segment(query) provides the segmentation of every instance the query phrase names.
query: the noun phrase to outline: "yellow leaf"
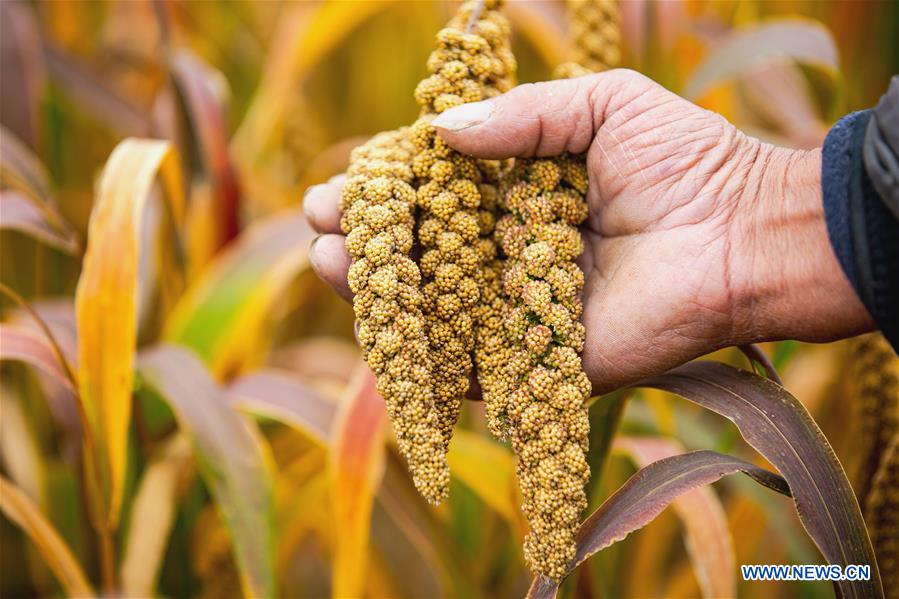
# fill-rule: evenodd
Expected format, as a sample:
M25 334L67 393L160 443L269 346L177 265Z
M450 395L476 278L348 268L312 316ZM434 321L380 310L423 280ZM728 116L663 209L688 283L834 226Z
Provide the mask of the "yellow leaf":
M485 503L506 519L523 537L524 531L524 524L517 507L518 495L515 471L515 460L511 453L504 447L470 431L459 429L454 432L448 455L448 459L452 473L456 477L468 487Z
M181 173L176 157L168 142L127 138L116 147L105 166L90 221L87 248L75 296L79 363L79 388L95 453L86 451L86 463L98 486L93 491L98 524L103 518L107 527L114 528L119 516L126 466L126 444L131 408L132 373L137 341L138 264L142 216L158 174L168 197L173 220L180 226L184 209Z
M335 553L332 571L332 597L359 597L362 593L369 547L370 523L374 496L384 472L385 458L385 432L387 417L384 401L376 392L374 377L365 365L360 365L346 395L340 405L334 426L329 465L329 474L335 518Z
M71 551L59 534L40 512L35 504L17 487L0 475L0 508L9 520L19 526L37 547L39 551L67 594L72 597L91 597L95 595L90 584Z

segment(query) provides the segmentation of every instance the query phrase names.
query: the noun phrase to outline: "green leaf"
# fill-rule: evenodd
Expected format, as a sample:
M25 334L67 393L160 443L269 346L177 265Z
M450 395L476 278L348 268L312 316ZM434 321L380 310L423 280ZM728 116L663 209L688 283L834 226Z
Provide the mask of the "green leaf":
M284 297L289 284L309 266L307 248L314 234L302 214L293 211L259 222L243 233L237 242L231 245L212 262L186 292L175 307L166 325L164 336L168 340L191 348L208 364L211 371L217 377L240 370L261 353L259 346L267 340L266 329L273 306Z

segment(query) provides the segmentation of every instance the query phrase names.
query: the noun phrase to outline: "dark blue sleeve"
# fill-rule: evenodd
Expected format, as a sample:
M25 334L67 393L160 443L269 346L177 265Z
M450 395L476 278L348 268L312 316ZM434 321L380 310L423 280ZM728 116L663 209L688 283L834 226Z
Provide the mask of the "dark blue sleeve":
M899 86L892 86L890 91L875 111L868 110L847 115L832 128L823 144L822 181L825 216L831 244L848 279L882 332L895 349L899 348L899 219L892 209L892 197L896 190L892 178L895 174L881 168L869 173L865 165L865 143L876 141L882 157L885 147L888 156L899 148L891 149L889 143L884 145L882 136L866 142L866 133L878 126L877 116L891 115L892 105L899 105L899 94L893 93ZM897 96L887 103L889 95ZM887 111L880 110L886 105Z

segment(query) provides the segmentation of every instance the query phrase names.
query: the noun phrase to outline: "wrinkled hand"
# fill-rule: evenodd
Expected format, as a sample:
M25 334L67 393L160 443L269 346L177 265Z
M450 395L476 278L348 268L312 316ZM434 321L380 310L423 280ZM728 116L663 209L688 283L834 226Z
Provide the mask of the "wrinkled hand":
M776 148L745 136L720 116L696 106L633 71L617 70L577 79L522 85L493 100L460 106L442 114L433 122L447 142L457 150L484 158L551 156L566 152L587 153L590 216L583 230L586 251L579 261L586 275L583 319L588 334L582 360L596 392L607 392L725 346L784 338L823 342L871 329L872 321L841 271L827 239L820 191L820 150L804 152ZM343 177L309 190L304 205L309 221L321 234L310 250L315 271L349 300L346 275L350 261L339 228L338 200Z

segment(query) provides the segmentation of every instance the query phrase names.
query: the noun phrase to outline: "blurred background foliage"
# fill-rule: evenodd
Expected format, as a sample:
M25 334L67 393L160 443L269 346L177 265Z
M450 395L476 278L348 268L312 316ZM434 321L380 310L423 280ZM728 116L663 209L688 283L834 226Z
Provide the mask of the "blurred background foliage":
M244 594L298 596L521 596L530 582L519 551L523 533L511 451L487 437L480 404L469 402L450 457L455 477L449 502L433 510L414 493L355 345L351 309L311 274L305 250L313 235L301 217L302 192L344 170L350 149L375 132L410 123L418 112L411 92L422 77L435 34L456 7L444 1L275 2L162 0L21 2L1 1L2 228L0 242L3 294L2 434L3 512L0 522L0 595L9 596L77 595L114 587L129 595L226 597ZM623 1L623 62L728 118L749 134L787 147L816 148L836 117L874 105L899 67L899 5L893 1ZM737 571L716 573L722 587L708 586L709 569L732 563L816 563L820 558L795 517L791 502L736 476L703 495L728 526L667 510L649 526L599 554L566 583L563 592L578 596L694 596L732 585ZM633 473L626 439L652 435L676 450L711 448L761 463L729 422L663 392L642 390L629 400L621 420L622 441L607 464L593 464L591 510ZM851 475L861 466L849 342L813 346L784 341L766 346L788 387L813 413ZM520 82L544 80L570 54L562 1L510 1ZM815 596L832 591L824 583L738 583L743 596ZM590 412L598 444L615 404L600 398ZM752 34L773 23L793 24L799 34L771 38ZM710 533L734 555L714 556L694 539ZM745 366L734 352L721 352L720 359ZM55 344L42 335L39 320L51 331Z

